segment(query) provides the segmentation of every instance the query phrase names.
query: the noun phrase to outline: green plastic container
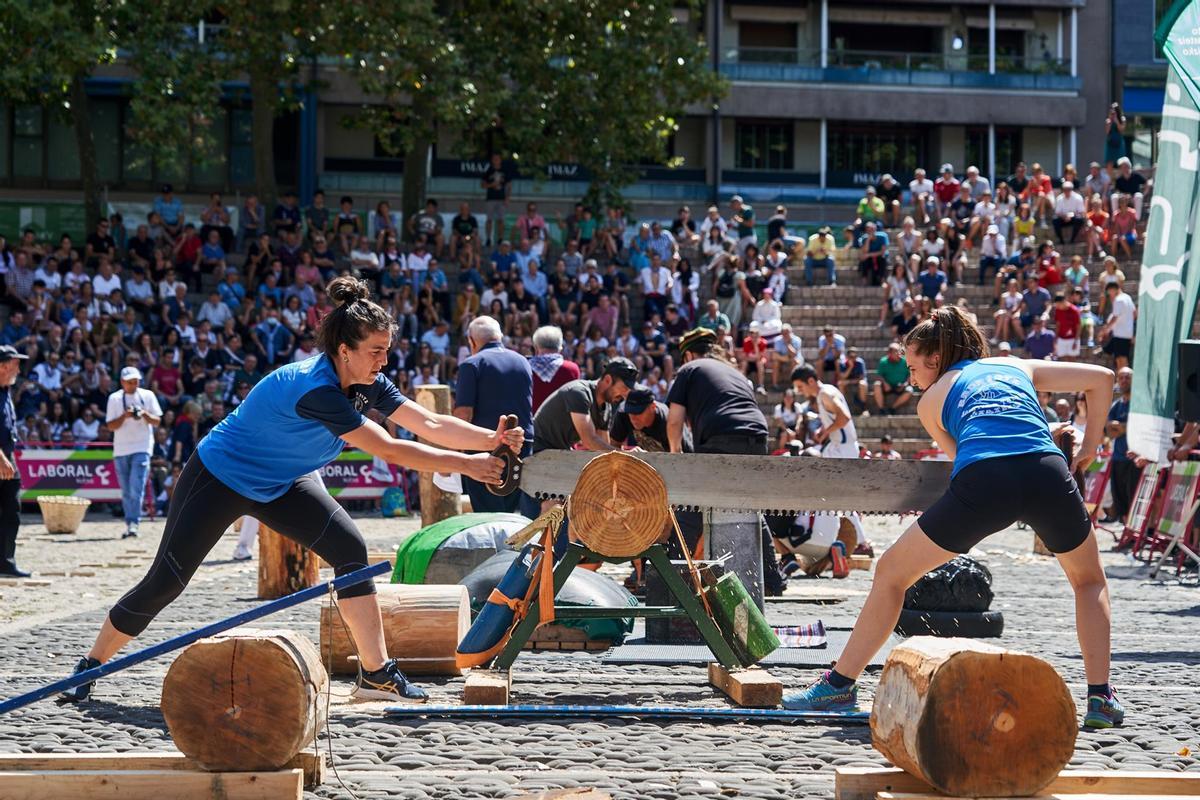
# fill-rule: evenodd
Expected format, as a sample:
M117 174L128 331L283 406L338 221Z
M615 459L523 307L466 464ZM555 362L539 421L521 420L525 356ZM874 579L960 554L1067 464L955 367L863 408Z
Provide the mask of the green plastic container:
M715 584L705 590L717 625L731 646L742 665L748 667L757 663L780 646L780 641L746 590L735 573L727 573L718 579Z

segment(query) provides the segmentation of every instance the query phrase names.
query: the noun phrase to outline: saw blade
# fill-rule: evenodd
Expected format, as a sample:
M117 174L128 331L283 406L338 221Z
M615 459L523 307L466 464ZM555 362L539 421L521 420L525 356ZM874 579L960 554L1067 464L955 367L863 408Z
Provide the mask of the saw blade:
M943 494L949 482L951 463L942 462L804 458L711 454L637 453L629 454L651 465L665 481L669 501L673 508L685 510L720 509L734 511L756 511L769 514L792 514L800 512L855 512L865 514L896 514L925 510ZM572 492L583 468L598 452L546 450L525 460L521 482L523 491L540 498L564 498Z

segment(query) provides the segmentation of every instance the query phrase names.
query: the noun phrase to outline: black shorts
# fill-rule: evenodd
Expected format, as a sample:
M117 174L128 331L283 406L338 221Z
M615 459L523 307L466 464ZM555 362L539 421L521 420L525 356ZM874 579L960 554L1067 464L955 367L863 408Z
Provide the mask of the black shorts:
M1091 535L1092 524L1079 490L1062 454L1034 453L979 461L967 466L953 478L946 493L919 518L920 529L939 547L957 553L966 553L985 538L1019 521L1026 523L1035 531L1052 553L1065 553L1074 550Z
M1127 338L1117 337L1109 337L1109 339L1103 348L1104 352L1114 357L1119 357L1128 358L1131 351L1131 340Z

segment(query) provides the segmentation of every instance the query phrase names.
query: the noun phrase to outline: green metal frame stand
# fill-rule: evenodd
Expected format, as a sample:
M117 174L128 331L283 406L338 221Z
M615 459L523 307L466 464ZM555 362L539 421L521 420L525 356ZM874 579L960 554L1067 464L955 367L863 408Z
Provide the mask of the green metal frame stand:
M555 617L562 620L575 619L671 618L689 618L697 628L701 636L722 666L730 671L741 667L733 649L690 586L685 582L671 562L664 547L657 543L635 557L616 558L600 555L577 543L571 543L565 555L555 567L553 574L555 598L572 572L583 561L619 564L630 564L635 558L643 558L658 572L677 604L673 606L584 607L555 605ZM517 626L505 647L495 659L493 669L508 671L538 626L540 605L536 586L526 616Z

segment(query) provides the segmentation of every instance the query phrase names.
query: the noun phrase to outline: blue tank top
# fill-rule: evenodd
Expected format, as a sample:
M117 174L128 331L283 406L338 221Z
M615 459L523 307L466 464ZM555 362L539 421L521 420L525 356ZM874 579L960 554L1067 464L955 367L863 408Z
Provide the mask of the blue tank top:
M254 387L242 403L210 431L197 445L197 453L206 468L220 481L243 496L259 502L269 502L284 494L296 479L333 461L341 452L345 443L339 436L357 429L365 422L364 412L374 409L388 417L406 400L391 381L380 373L372 384L352 386L344 392L332 363L324 354L275 369Z
M982 460L1035 453L1063 454L1051 438L1048 424L1031 380L1023 370L996 363L965 360L952 365L951 370L961 370L947 394L942 410L942 424L956 441L956 454L952 474L952 478L968 465Z

